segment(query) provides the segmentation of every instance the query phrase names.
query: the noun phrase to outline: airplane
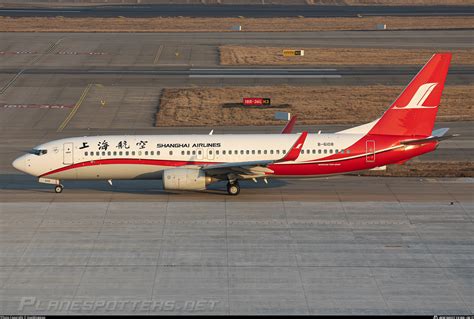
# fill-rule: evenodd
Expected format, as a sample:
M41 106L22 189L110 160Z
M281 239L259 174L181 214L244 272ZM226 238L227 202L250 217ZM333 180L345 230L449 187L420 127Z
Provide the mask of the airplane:
M32 150L16 159L12 164L18 170L37 177L39 182L55 185L55 193L63 192L62 180L107 180L111 185L113 180L162 180L164 190L205 190L208 185L220 181L227 181L227 193L234 196L240 193L239 180L262 180L266 183L268 178L314 177L333 175L403 163L412 158L435 150L440 141L457 135L446 135L448 128L433 130L434 124L452 55L448 53L436 53L430 59L381 117L369 123L330 134L301 132L296 134L291 133L297 117L292 118L280 134L230 134L188 135L139 135L89 136L59 139L36 146Z

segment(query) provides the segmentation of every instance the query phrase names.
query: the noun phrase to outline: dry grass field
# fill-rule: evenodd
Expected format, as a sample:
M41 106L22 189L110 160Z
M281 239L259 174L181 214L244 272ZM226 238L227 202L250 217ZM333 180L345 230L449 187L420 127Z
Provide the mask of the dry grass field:
M220 47L220 64L225 65L346 65L350 64L367 65L373 65L377 64L386 65L420 65L425 63L435 51L431 49L406 49L362 48L295 48L243 46L225 45ZM453 54L452 64L474 64L474 49L459 49L455 50L450 50ZM282 49L304 49L304 56L299 56L285 57L282 53Z
M163 89L159 109L156 115L156 126L208 126L212 127L221 126L254 125L282 125L281 121L273 120L274 112L279 111L288 112L299 116L299 124L355 124L368 122L380 116L404 88L400 86L316 86L308 87L280 86L205 88ZM438 116L438 121L474 120L474 107L471 103L474 99L474 86L446 86ZM275 107L267 108L237 106L233 107L222 107L227 103L233 103L238 105L242 101L242 97L269 97Z
M242 31L263 31L267 32L300 31L352 30L374 30L377 23L386 23L389 30L418 29L437 29L474 28L474 18L470 16L458 17L387 17L370 16L359 18L242 18L203 18L175 17L167 18L163 17L142 19L136 18L115 17L111 18L75 18L53 17L24 17L20 18L0 17L0 30L4 32L222 32L226 31L231 32L231 25L242 25Z

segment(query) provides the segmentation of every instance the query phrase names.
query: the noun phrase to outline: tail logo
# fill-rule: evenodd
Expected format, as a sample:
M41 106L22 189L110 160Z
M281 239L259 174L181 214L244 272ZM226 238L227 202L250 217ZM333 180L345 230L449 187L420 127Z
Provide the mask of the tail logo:
M417 91L413 96L409 103L405 106L402 107L394 106L393 109L422 109L435 108L438 106L424 106L423 104L437 85L439 84L437 83L427 83L420 86Z

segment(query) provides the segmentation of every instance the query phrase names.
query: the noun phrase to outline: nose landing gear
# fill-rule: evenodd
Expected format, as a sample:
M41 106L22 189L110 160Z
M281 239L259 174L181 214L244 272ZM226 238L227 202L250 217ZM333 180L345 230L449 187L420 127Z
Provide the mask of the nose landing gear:
M60 180L56 179L55 179L40 177L38 180L38 182L46 184L50 184L54 185L54 189L55 193L61 193L63 190L64 187L61 183L60 185Z

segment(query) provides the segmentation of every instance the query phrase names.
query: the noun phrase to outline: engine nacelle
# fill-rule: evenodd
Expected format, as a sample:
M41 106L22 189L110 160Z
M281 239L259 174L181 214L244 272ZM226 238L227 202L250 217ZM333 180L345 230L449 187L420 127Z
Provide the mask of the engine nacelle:
M184 168L175 168L173 169L168 169L163 171L163 188L167 190L202 190L206 189L206 185L210 184L214 180L210 177L206 176L204 171L200 169Z

